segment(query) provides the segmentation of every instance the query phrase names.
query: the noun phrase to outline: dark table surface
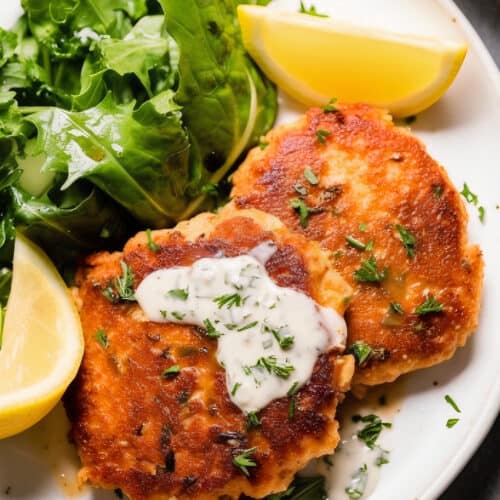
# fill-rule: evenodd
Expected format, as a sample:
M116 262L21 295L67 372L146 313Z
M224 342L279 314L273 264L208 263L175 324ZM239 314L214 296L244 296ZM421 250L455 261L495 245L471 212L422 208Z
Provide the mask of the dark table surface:
M500 417L498 417L493 427L476 453L463 471L440 498L440 500L500 500ZM500 0L455 0L456 3L475 28L491 53L498 67L500 67Z

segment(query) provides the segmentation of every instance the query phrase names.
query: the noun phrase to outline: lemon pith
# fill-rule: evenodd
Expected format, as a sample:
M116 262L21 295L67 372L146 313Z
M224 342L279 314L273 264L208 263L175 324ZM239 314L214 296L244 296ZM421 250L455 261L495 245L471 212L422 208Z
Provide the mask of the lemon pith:
M59 400L67 387L76 374L83 354L83 340L78 313L69 292L53 265L41 250L21 235L17 235L14 255L13 278L4 326L3 343L0 353L0 438L11 436L33 425L50 411Z
M338 22L330 18L320 18L256 6L240 5L238 11L245 48L269 77L289 94L306 105L324 105L331 96L346 102L366 102L388 108L394 115L403 116L416 113L431 105L440 98L452 82L461 66L467 50L466 45L460 42L397 34Z

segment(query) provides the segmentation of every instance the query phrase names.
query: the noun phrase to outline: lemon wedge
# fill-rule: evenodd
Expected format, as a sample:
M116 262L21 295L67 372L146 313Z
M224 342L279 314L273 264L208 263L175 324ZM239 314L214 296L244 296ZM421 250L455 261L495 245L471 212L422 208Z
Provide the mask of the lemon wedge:
M257 6L239 5L238 12L245 48L270 79L295 99L307 105L324 105L333 97L345 102L365 102L387 108L396 116L406 116L415 114L430 106L441 97L453 81L466 55L467 47L463 42L427 36L407 35L359 24L350 24L332 17L325 18Z
M15 244L12 287L7 306L3 334L3 343L0 352L0 439L23 431L43 418L56 404L76 374L83 356L83 339L79 316L69 291L52 263L40 249L18 233Z

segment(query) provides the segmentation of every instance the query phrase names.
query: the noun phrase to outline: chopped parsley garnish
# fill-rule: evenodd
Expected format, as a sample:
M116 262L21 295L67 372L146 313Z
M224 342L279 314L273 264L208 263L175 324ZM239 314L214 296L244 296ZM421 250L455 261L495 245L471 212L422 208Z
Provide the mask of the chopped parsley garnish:
M236 393L241 386L241 383L235 383L231 391L231 395L234 396L235 396Z
M227 294L216 297L213 300L213 302L217 303L219 309L225 306L229 309L234 306L240 307L243 302L244 304L244 300L239 294L235 293L236 294Z
M207 183L202 186L201 191L202 193L210 195L215 196L218 194L218 188L217 184L211 183Z
M447 428L451 428L455 426L459 421L461 419L457 418L451 418L447 420L446 426Z
M289 402L288 413L288 417L291 421L295 416L296 404L296 394L299 388L299 384L298 382L294 382L294 383L288 391L286 395L290 398Z
M445 395L445 400L456 412L461 413L461 411L458 406L450 395L446 394L448 395Z
M316 185L320 182L319 181L317 177L313 171L308 165L304 170L304 176L308 182L312 185Z
M460 193L466 200L469 204L470 203L474 205L477 205L479 200L477 194L473 193L470 189L466 182L464 183L462 191Z
M374 240L370 240L365 246L365 250L367 251L371 251L373 248L374 244Z
M161 376L163 377L161 378L173 378L180 374L181 368L179 365L173 365L163 371Z
M255 411L253 411L248 413L247 418L247 426L248 428L257 427L261 425L261 422Z
M357 434L358 438L365 442L366 445L371 449L373 449L378 438L383 428L391 428L392 424L387 422L383 422L380 417L374 414L370 414L365 416L356 415L351 418L355 422L361 422L366 424Z
M389 451L383 449L379 447L379 454L376 459L375 461L375 465L379 467L381 467L381 466L389 463Z
M314 5L312 5L308 8L306 8L303 1L301 0L300 3L300 7L298 12L301 13L306 14L317 17L321 17L325 18L329 17L329 16L325 14L319 13Z
M206 331L206 336L210 338L217 338L224 334L218 331L209 319L208 318L203 321L203 324Z
M171 314L174 318L180 321L182 321L186 315L187 314L176 311L172 311Z
M415 254L415 246L417 241L414 235L401 225L397 223L396 228L398 231L403 245L409 257L413 258Z
M189 295L188 290L189 289L172 289L168 291L168 295L171 297L179 299L183 301L186 301Z
M270 356L266 357L261 357L254 366L263 368L269 372L267 373L273 374L279 377L284 379L288 379L290 375L295 369L293 366L285 364L279 363L275 356Z
M316 132L317 139L320 144L326 144L326 139L330 134L331 136L331 132L323 129L318 129Z
M290 349L293 345L295 340L293 336L282 335L280 329L273 328L267 325L264 325L264 331L272 333L272 334L278 343L280 347L284 350Z
M303 229L307 228L308 224L309 215L310 215L309 209L306 204L303 200L298 198L293 198L295 199L290 200L290 206L299 214L300 222Z
M119 296L121 300L128 301L136 301L133 290L134 276L132 269L123 261L120 261L122 272L122 276L116 278L115 283L116 288Z
M257 463L253 459L252 455L256 451L255 447L243 451L241 454L237 455L233 458L233 464L237 467L247 476L251 475L248 470L249 467L256 467Z
M366 260L361 263L361 267L354 272L354 277L357 281L362 282L370 282L377 283L381 282L386 278L387 272L386 268L380 271L377 270L377 263L375 257L371 256Z
M437 313L442 312L444 308L443 304L438 302L432 295L429 295L423 303L416 307L415 312L416 314L423 315L433 313Z
M352 247L359 250L364 251L366 250L366 245L352 236L346 236L345 239L348 244Z
M306 187L305 187L301 184L295 184L294 186L294 190L301 196L307 196L308 192Z
M337 99L335 98L331 98L328 103L323 109L323 112L326 113L336 113L338 110L335 105L335 104L337 101Z
M348 348L347 353L353 354L355 358L358 365L362 365L369 358L373 351L372 347L366 343L362 341L355 342Z
M260 149L262 150L266 149L266 148L269 144L269 142L265 141L260 141L259 144Z
M151 229L147 228L149 229L146 229L147 243L148 248L153 252L158 252L159 248L159 246L154 242L152 238Z
M400 315L404 314L404 311L401 305L402 304L400 304L396 302L390 302L390 306L391 310L397 314L401 314Z
M366 232L368 229L368 225L365 223L360 223L358 226L358 230L361 232Z
M258 325L258 321L254 321L252 322L247 324L237 329L237 332L241 332L252 328Z
M108 337L106 333L103 329L99 328L96 333L95 336L96 339L101 345L104 349L107 349L109 345L109 341Z
M163 318L166 318L167 316L167 311L165 310L160 310L160 313Z
M479 202L478 195L472 192L466 182L464 182L463 188L460 193L465 199L468 203L473 205L477 207ZM481 222L484 222L485 214L485 208L482 206L478 206L478 215Z

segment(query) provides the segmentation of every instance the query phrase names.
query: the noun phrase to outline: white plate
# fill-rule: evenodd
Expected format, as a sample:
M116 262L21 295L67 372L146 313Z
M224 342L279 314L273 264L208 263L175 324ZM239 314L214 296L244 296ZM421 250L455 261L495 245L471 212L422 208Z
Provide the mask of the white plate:
M391 450L391 462L382 468L380 481L370 500L429 500L437 498L468 461L485 436L498 413L500 405L500 380L498 367L500 359L500 336L497 331L500 324L500 263L499 259L500 239L500 77L497 69L483 44L469 23L450 0L437 0L429 7L431 0L403 0L417 10L426 9L432 17L444 12L449 19L455 18L457 28L469 44L469 52L458 78L443 99L418 117L412 129L426 143L431 154L446 167L456 186L460 188L465 180L487 209L486 223L481 226L474 208L470 209L470 239L481 244L486 264L485 289L479 330L466 347L460 350L452 360L439 366L404 377L404 397L393 421L393 429L385 432L383 445ZM60 407L34 430L0 442L0 498L63 499L71 495L74 482L73 471L68 464L75 459L74 451L65 442L64 413ZM0 5L0 24L10 26L20 13L18 0L1 0ZM461 408L460 421L453 429L446 429L446 419L456 416L444 399L445 394L451 394ZM112 493L85 490L78 499L99 499L116 498ZM287 102L281 121L300 109ZM320 0L313 2L319 7L323 5ZM66 481L68 488L60 487Z

